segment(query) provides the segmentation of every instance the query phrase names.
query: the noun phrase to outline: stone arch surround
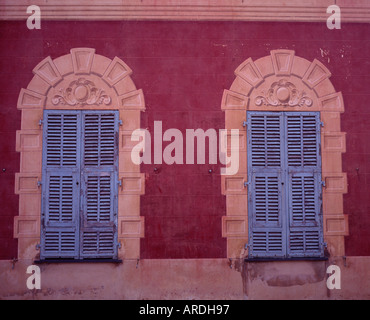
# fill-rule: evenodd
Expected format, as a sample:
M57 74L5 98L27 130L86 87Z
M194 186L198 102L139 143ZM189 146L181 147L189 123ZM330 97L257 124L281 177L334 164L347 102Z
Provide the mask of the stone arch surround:
M243 258L248 254L244 244L248 243L248 223L247 186L243 183L248 181L247 162L247 145L246 128L242 125L246 118L246 111L250 110L271 111L316 111L320 112L322 124L321 137L322 170L323 188L323 215L324 241L327 245L327 249L331 257L345 256L344 238L348 233L348 216L343 213L343 194L347 193L347 175L342 170L342 153L346 153L346 133L341 131L340 116L344 111L343 97L341 93L336 91L330 80L331 73L319 60L309 61L295 55L295 51L289 50L273 50L270 55L254 61L250 58L243 62L235 71L236 78L230 88L224 91L221 108L225 113L225 130L239 129L239 171L235 176L222 176L222 192L226 197L226 215L222 220L223 237L227 238L227 256L232 259Z
M22 112L21 119L21 129L16 132L16 149L20 154L20 172L15 175L15 193L19 195L19 215L14 218L14 237L18 239L18 259L37 259L39 255L38 246L40 242L41 193L42 155L42 121L44 109L90 110L118 110L121 123L119 131L119 178L121 182L118 195L118 241L121 245L118 253L119 259L140 259L140 238L144 237L144 217L140 217L140 197L145 191L144 176L140 172L140 166L133 164L131 160L131 151L132 147L131 136L132 132L140 127L140 113L145 111L145 104L143 90L137 89L131 78L132 70L120 59L116 56L113 60L96 53L94 48L73 48L70 53L55 59L48 57L39 63L33 70L34 76L28 85L26 89L21 89L18 100L17 107Z

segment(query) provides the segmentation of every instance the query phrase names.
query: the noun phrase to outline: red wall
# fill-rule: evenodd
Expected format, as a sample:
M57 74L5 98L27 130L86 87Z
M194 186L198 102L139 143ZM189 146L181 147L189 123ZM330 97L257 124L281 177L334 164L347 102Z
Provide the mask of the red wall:
M234 78L234 70L249 57L256 59L270 54L270 50L282 48L295 50L297 55L310 60L317 58L329 68L333 75L331 79L337 91L343 92L346 111L342 116L342 131L347 132L347 152L343 157L344 171L348 173L349 191L344 200L344 211L349 217L351 235L346 238L346 255L370 255L370 158L370 108L365 101L369 94L370 64L368 57L370 46L370 24L343 24L341 30L328 31L325 23L314 24L302 23L196 22L43 22L41 30L28 31L25 22L0 22L0 29L0 170L6 168L5 172L0 171L0 259L9 259L16 256L17 241L12 239L13 217L18 213L18 197L14 195L14 175L19 169L19 156L15 151L15 131L20 128L20 113L16 108L19 91L32 79L32 69L47 56L54 58L66 54L74 47L96 47L97 53L112 58L119 56L133 69L133 79L137 87L144 89L147 111L142 116L142 127L153 131L153 121L163 121L163 131L170 128L187 129L219 129L224 127L224 115L220 108L223 90L229 88ZM141 200L142 214L146 222L145 238L141 242L141 258L217 258L226 256L226 240L221 237L221 218L225 213L225 198L221 195L219 165L142 165L142 171L146 173L146 193ZM158 174L153 171L155 167L159 168ZM209 169L215 170L210 175Z

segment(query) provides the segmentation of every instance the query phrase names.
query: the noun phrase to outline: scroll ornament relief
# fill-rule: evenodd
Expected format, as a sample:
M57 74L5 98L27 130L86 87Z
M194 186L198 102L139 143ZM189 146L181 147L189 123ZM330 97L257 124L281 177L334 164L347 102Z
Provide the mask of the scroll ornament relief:
M266 93L264 92L260 95L255 98L255 104L258 106L275 106L298 107L311 107L314 101L304 93L306 92L298 90L294 84L282 78L281 80L274 82Z
M81 105L99 105L103 104L108 105L111 103L111 97L105 93L104 89L98 89L93 82L84 78L79 78L78 80L72 81L67 89L60 88L59 92L61 93L55 95L52 100L52 103L55 105L61 104L62 105L68 105L72 106Z

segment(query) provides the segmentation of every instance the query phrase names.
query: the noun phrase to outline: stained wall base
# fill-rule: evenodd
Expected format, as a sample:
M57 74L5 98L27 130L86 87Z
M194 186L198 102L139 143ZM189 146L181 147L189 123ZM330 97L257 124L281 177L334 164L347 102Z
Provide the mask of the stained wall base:
M119 264L64 263L40 265L41 271L41 290L28 290L26 283L27 279L30 275L26 273L27 268L34 261L20 260L14 263L9 260L0 262L0 299L9 300L32 300L75 299L108 299L131 300L157 299L162 300L199 300L288 299L321 299L325 300L344 299L370 299L370 293L370 257L350 257L334 260L314 262L310 261L247 263L237 261L232 263L226 259L194 259L186 260L180 259L164 260L126 260ZM326 286L328 275L326 271L328 264L337 264L341 270L341 290L328 290Z

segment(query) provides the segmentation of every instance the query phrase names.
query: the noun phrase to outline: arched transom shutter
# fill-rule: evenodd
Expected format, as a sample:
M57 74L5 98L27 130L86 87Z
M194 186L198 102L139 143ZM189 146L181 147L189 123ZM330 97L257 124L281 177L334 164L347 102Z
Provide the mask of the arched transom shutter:
M105 258L117 258L117 185L118 163L118 111L72 111L46 110L44 114L43 145L42 218L41 259L58 258L80 259Z
M296 112L247 112L248 160L249 191L248 196L250 247L249 253L251 257L281 258L294 257L323 256L321 177L320 134L320 113Z

